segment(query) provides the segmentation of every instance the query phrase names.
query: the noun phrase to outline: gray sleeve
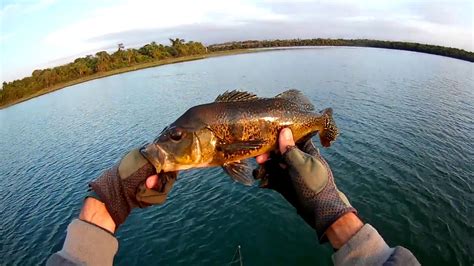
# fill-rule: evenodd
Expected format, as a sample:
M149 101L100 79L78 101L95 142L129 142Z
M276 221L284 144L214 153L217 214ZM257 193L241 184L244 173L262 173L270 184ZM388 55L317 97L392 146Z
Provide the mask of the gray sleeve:
M365 224L350 240L335 253L333 254L332 258L335 265L417 265L421 265L410 251L402 247L390 248L376 230L370 224Z
M118 241L112 234L99 227L77 219L75 219L68 225L67 234L62 250L59 251L51 256L45 264L49 266L64 265L112 265L114 257L118 249Z

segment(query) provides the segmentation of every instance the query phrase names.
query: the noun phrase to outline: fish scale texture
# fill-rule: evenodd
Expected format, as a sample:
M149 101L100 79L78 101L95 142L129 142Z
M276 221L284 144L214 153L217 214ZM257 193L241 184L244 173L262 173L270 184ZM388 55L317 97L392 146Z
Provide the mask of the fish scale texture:
M323 164L328 174L328 181L324 187L319 191L315 191L308 186L305 179L317 177L303 177L298 173L302 171L292 171L291 166L290 167L290 173L292 177L292 181L305 213L307 216L314 217L313 225L321 241L327 241L323 237L325 232L329 226L345 213L351 212L356 213L356 209L344 202L341 198L334 182L334 178L329 166L316 149L308 147L303 148L312 154L313 159L318 160ZM292 162L288 157L292 149L298 149L295 147L289 147L290 149L284 154L286 162ZM301 167L314 167L315 164L309 164L307 163ZM308 172L316 172L311 170Z
M144 203L138 201L135 196L138 185L142 182L149 176L155 173L154 167L150 164L144 165L131 175L124 178L120 178L118 169L120 164L118 164L106 171L98 178L89 184L92 189L100 198L105 204L108 210L117 226L123 223L133 208L138 207L144 207Z

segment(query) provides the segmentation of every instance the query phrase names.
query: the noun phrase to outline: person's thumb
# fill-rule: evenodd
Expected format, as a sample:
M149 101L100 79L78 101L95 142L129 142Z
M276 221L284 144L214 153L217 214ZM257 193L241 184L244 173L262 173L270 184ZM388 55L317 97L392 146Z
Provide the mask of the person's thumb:
M288 146L295 146L295 142L293 138L292 132L289 128L285 128L283 129L282 129L279 135L279 145L280 153L283 154L287 151Z
M159 182L159 179L158 175L152 175L147 178L145 183L147 188L150 189L152 189L158 186Z

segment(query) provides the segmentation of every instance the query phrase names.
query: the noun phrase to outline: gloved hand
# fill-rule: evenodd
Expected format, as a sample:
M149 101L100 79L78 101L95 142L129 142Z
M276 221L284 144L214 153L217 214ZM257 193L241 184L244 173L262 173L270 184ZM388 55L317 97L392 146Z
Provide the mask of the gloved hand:
M123 223L133 208L138 207L143 208L155 204L163 204L177 177L177 172L171 172L158 175L159 180L153 189L147 188L145 182L147 178L153 175L157 175L157 170L140 152L138 148L127 153L118 164L107 170L99 177L90 183L91 193L87 196L93 197L101 201L105 204L107 210L115 223L116 227Z
M321 242L328 241L324 234L330 225L343 215L349 212L357 212L350 204L346 196L337 189L333 176L328 164L323 158L310 140L296 148L290 129L283 129L279 136L280 154L274 153L257 158L258 163L262 163L259 169L254 170L254 177L261 180L261 186L267 188L273 189L279 192L296 208L298 213L309 225L315 229Z

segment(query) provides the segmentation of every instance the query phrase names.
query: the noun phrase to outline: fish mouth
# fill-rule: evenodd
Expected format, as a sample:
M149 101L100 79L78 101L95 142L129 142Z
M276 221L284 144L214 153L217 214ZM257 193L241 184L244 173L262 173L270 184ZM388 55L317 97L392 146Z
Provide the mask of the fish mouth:
M155 167L157 173L159 173L163 170L164 162L166 162L167 154L160 146L154 143L151 143L140 149L140 153Z

